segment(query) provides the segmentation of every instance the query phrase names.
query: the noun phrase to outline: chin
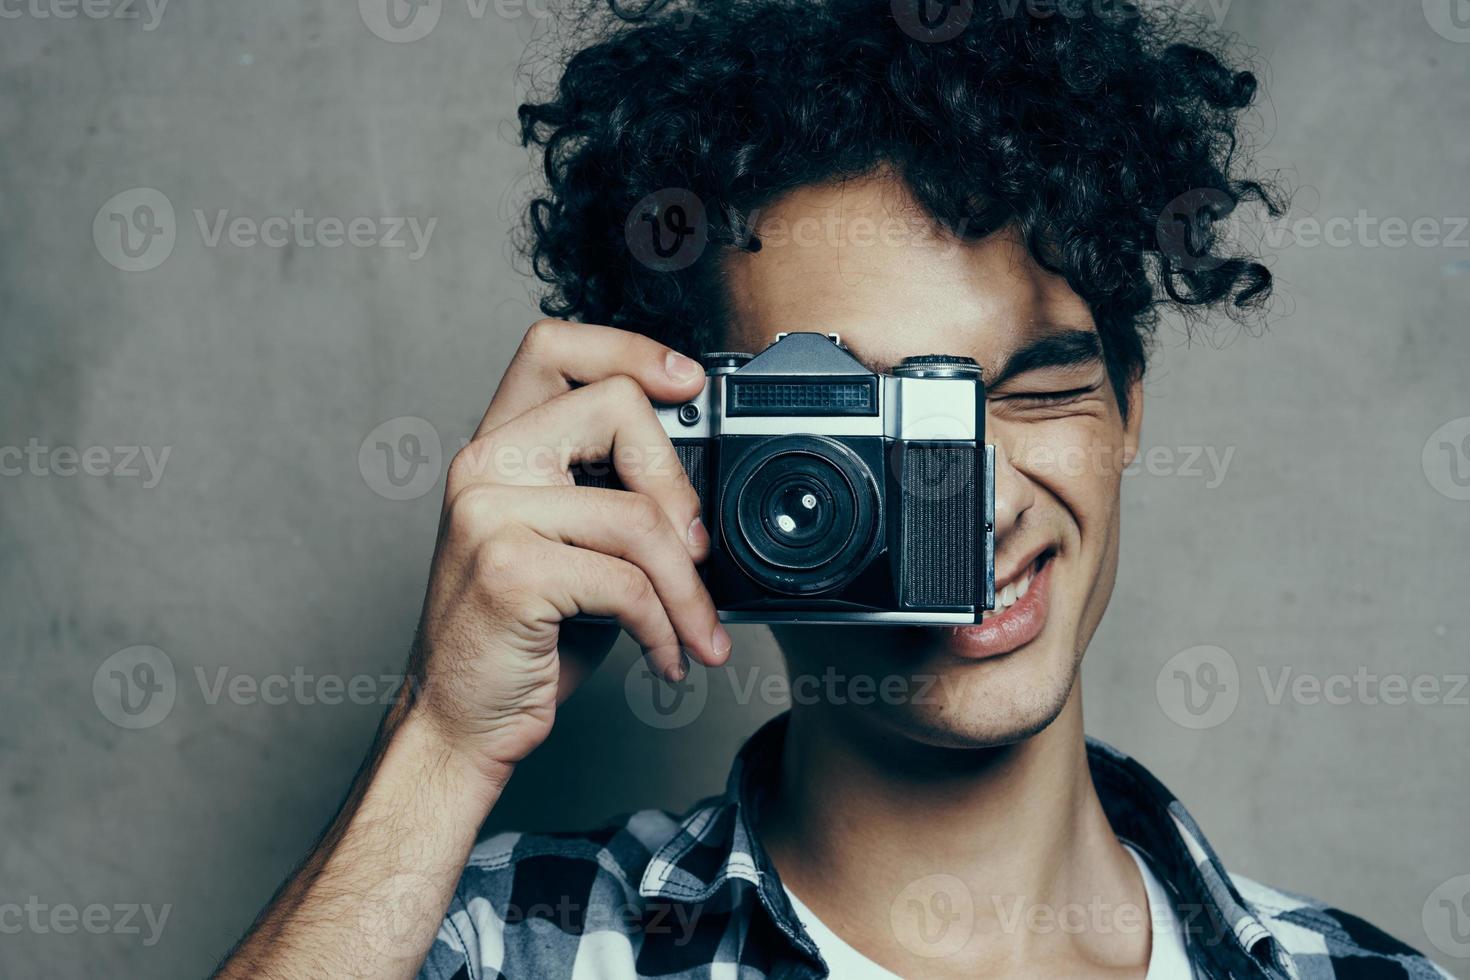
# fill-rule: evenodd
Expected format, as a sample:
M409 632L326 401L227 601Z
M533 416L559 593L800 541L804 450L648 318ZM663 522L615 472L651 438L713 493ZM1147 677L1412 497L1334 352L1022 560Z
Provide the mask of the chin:
M909 704L883 705L883 725L920 744L959 749L997 748L1024 741L1048 728L1065 709L1076 683L1078 659L1069 649L1040 647L1040 638L1013 654L983 663L935 664L931 672L937 678L931 696Z
M775 629L793 672L819 674L830 669L847 676L873 676L881 692L884 679L902 679L895 687L906 696L874 698L868 703L844 702L821 705L824 714L838 713L860 727L936 748L981 749L1013 745L1042 732L1063 713L1076 686L1081 657L1066 636L1052 637L1050 628L1010 653L978 660L953 652L954 638L948 629L909 629L888 639L868 633L856 644L852 635L815 636L805 630ZM843 650L840 661L833 657L832 650Z

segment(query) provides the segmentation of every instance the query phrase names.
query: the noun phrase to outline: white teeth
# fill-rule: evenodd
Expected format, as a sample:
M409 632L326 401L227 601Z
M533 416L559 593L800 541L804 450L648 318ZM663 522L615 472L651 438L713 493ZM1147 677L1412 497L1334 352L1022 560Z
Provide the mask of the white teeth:
M985 619L997 615L1014 604L1018 599L1026 595L1031 585L1034 572L1029 570L1022 578L1007 585L997 592L995 609L985 613Z

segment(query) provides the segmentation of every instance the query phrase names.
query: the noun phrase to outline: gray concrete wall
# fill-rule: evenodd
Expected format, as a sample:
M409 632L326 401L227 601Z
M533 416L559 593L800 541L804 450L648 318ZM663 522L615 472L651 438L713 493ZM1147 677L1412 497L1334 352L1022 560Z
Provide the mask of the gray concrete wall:
M509 137L521 53L537 26L536 5L445 0L434 32L410 44L383 41L350 2L175 3L135 19L58 18L66 0L33 0L0 23L0 444L9 448L0 505L0 904L40 904L39 920L0 935L0 974L198 977L236 938L335 809L381 711L292 680L363 676L355 701L385 693L415 624L435 527L441 462L471 430L531 315L530 283L511 264L507 232L527 183L527 157ZM1153 463L1127 480L1124 564L1115 601L1085 668L1090 730L1138 754L1191 806L1233 868L1354 909L1462 973L1470 968L1441 900L1470 892L1470 705L1454 678L1467 672L1470 487L1467 303L1470 298L1470 32L1450 18L1451 2L1205 0L1269 63L1263 160L1301 188L1290 231L1276 244L1282 296L1270 332L1184 347L1172 333L1149 383L1145 437ZM679 807L716 787L739 740L780 705L742 703L716 678L701 716L674 736L643 724L623 696L634 651L623 645L519 776L492 824L565 828L643 804ZM308 217L437 219L427 247L282 247L207 242L219 211L257 221L299 209ZM1227 687L1204 715L1188 713L1175 670L1197 678L1206 659ZM401 490L386 479L377 442L412 450L429 459ZM116 904L171 908L159 936L125 932ZM111 214L172 230L130 259ZM736 664L777 666L765 632L737 630ZM1291 685L1348 678L1344 705ZM66 908L93 904L95 933L67 933ZM1355 221L1337 243L1313 242L1312 221ZM285 704L237 686L285 675ZM1392 676L1421 680L1420 703L1396 704ZM158 690L125 706L115 674ZM1399 246L1393 219L1422 219L1418 242ZM128 446L168 455L156 482ZM359 225L358 240L393 230Z

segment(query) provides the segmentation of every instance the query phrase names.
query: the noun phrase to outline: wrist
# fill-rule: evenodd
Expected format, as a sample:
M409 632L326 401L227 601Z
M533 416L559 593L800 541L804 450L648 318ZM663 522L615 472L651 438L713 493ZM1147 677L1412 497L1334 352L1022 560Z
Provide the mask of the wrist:
M442 784L452 794L477 802L486 813L499 797L514 770L514 765L486 758L446 731L444 726L419 704L407 710L392 732L387 752L391 755L397 750L414 761L416 767Z

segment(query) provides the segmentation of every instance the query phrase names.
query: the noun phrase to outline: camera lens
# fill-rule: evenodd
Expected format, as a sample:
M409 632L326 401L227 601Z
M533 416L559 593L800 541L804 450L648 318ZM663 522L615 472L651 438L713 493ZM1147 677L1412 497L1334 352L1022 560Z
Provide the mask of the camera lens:
M753 561L755 577L769 586L779 582L784 590L800 581L803 591L826 579L829 566L844 553L857 528L857 489L849 475L827 458L808 451L782 452L764 453L765 459L754 467L748 479L735 490L736 528Z
M731 473L722 515L732 556L750 577L767 589L792 594L807 594L834 589L853 579L866 564L877 541L878 505L876 484L867 466L849 448L834 440L816 436L793 436L773 439L747 456Z
M833 559L853 532L854 492L847 478L826 459L806 453L791 453L773 456L757 469L741 492L740 525L748 543L760 558L779 567L804 569L815 568Z
M800 481L778 490L767 507L766 519L772 533L777 539L795 546L800 546L820 536L822 531L831 525L832 509L824 488Z

